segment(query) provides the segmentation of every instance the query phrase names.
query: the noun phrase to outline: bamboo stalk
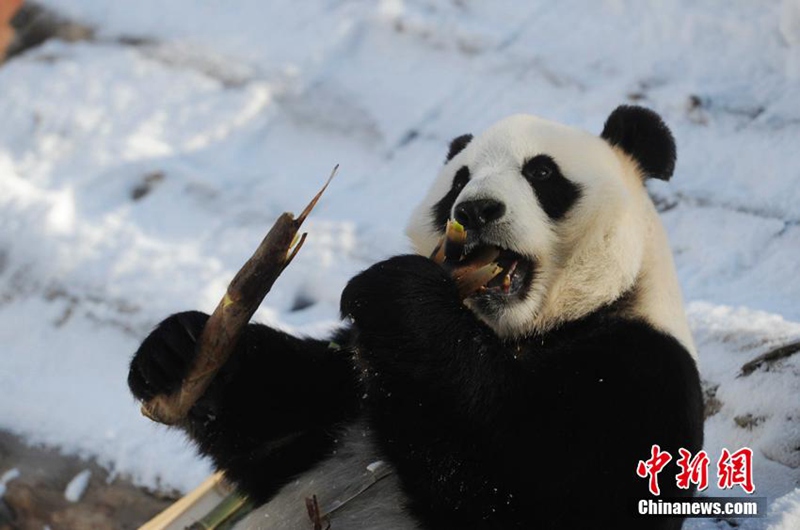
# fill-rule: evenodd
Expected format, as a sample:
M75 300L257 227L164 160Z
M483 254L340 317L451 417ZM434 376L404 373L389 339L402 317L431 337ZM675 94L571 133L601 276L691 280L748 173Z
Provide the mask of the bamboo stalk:
M198 350L188 374L183 381L179 390L169 395L158 395L143 404L142 413L152 420L169 425L180 423L197 400L206 390L215 376L233 352L239 336L278 277L295 257L305 241L307 234L297 235L301 226L337 172L338 164L333 170L325 184L296 219L293 214L286 212L279 217L252 256L239 271L230 283L224 296L208 320L198 342Z
M194 523L186 528L186 530L221 530L224 528L232 528L234 524L240 520L253 509L254 505L247 497L237 492L233 492L227 496L216 506L211 511Z
M199 486L194 490L178 500L145 524L140 526L138 530L163 530L175 522L183 514L189 510L206 495L213 491L220 484L223 479L222 471L210 476Z
M462 300L481 290L486 284L497 276L503 269L495 261L499 255L499 251L495 248L488 248L477 251L470 256L469 263L460 263L464 258L464 252L467 236L465 228L455 220L448 220L446 225L445 234L430 256L430 259L449 270L458 287L459 295Z

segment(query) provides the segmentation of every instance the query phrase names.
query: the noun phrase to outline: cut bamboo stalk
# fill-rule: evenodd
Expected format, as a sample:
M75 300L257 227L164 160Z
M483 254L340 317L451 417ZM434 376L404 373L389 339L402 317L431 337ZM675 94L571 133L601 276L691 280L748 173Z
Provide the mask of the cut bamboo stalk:
M210 476L198 487L168 507L142 526L137 530L163 530L167 528L181 516L190 509L223 481L223 473L219 472Z
M435 248L430 257L435 262L446 267L450 272L458 287L459 295L462 300L481 290L486 284L502 272L502 268L495 261L501 252L495 247L488 247L471 254L467 263L460 263L463 259L467 236L465 228L455 220L448 220L446 225L445 234Z
M298 253L306 238L306 232L298 237L299 229L337 172L337 165L322 188L296 219L293 214L286 212L280 216L254 253L232 280L224 296L208 320L198 342L198 350L188 374L177 391L169 395L158 394L142 405L142 413L152 420L169 425L175 425L183 421L191 408L207 389L214 377L234 351L237 340L273 284Z

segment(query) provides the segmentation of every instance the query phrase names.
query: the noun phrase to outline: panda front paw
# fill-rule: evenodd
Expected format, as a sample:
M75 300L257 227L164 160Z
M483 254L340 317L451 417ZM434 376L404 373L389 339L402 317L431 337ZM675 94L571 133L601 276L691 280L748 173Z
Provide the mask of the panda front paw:
M141 344L131 361L128 382L130 390L137 399L144 401L160 394L168 395L178 390L196 353L196 344L209 316L200 312L192 311L174 314L160 323Z
M427 258L417 255L400 255L376 264L351 279L343 291L340 306L342 316L352 318L357 328L363 331L402 333L407 330L409 324L432 318L444 311L457 311L462 309L455 283L442 267Z

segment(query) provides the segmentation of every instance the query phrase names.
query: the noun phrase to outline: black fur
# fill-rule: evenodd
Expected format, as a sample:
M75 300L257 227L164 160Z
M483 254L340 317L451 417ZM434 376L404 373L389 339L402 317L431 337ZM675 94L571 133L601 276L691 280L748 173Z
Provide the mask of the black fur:
M702 401L698 373L693 359L677 341L641 321L622 319L613 305L547 334L510 343L502 341L459 301L454 282L439 266L419 256L400 256L375 265L349 282L342 296L342 314L353 317L360 362L366 366L370 423L412 502L410 507L426 529L599 528L680 528L681 518L638 518L634 514L636 500L649 497L647 481L635 475L636 463L647 458L654 442L674 455L681 446L695 453L702 447ZM662 497L687 497L692 492L676 489L674 461L661 475Z
M494 223L502 219L506 211L506 207L504 203L493 199L472 199L474 200L463 201L456 206L454 212L454 218L458 222L467 230L478 230L484 228L486 225Z
M452 140L450 144L446 160L445 162L448 162L464 149L471 141L473 139L473 135L469 134L464 134Z
M549 217L556 221L564 217L567 213L581 197L581 187L564 177L555 161L548 155L538 155L524 163L521 169L522 174L530 184L542 208Z
M676 157L676 148L673 136L669 129L657 113L643 107L623 105L614 110L606 121L601 137L607 140L611 145L619 147L634 159L639 165L645 176L668 181L674 172Z
M436 203L432 209L432 220L434 229L439 230L444 230L448 219L450 218L451 211L454 203L459 194L470 180L470 172L468 166L463 166L455 173L450 189L446 195Z
M265 501L283 485L331 453L338 427L365 415L385 456L393 465L410 502L409 510L425 530L460 528L482 530L535 528L680 528L681 518L635 518L635 501L648 497L647 481L635 475L636 463L647 458L653 442L675 455L681 446L695 453L702 447L702 401L696 364L678 341L640 321L622 319L612 305L544 335L504 343L460 302L454 281L440 266L420 256L401 256L376 264L350 281L342 294L341 311L353 319L353 329L334 336L341 348L324 341L296 338L261 325L248 325L234 355L192 412L185 427L205 453L259 503ZM207 316L193 311L169 317L143 342L131 364L129 385L138 399L174 390L184 374ZM662 497L686 497L692 492L676 489L674 461L661 475Z
M237 345L237 349L206 393L191 410L185 428L197 443L202 453L211 456L217 466L257 502L265 502L283 485L330 454L340 425L350 420L358 413L361 393L349 352L334 346L348 342L347 331L336 335L332 342L297 338L262 325L249 325ZM169 393L177 389L195 352L195 344L209 316L198 312L187 312L174 315L165 320L145 339L131 362L128 383L135 397L145 400L159 393Z
M264 502L299 474L333 454L338 432L351 423L365 419L406 493L409 511L424 530L489 530L587 528L679 529L683 518L636 517L636 502L650 497L646 480L636 476L636 464L649 457L652 443L676 456L681 446L696 454L703 442L702 398L696 363L678 341L642 321L623 317L635 293L548 333L503 341L466 308L450 275L435 262L419 256L398 256L375 265L350 280L341 297L341 312L353 322L329 341L297 338L261 325L248 325L232 357L193 409L183 426L206 455L258 503ZM196 342L208 318L204 313L186 312L167 318L144 340L131 363L128 383L134 395L141 400L176 390L195 354ZM674 169L675 149L671 134L655 113L637 107L619 107L609 118L602 137L630 154L648 175L667 179ZM537 156L520 167L548 216L561 219L581 197L581 188L566 179L550 156ZM443 230L458 195L470 179L470 169L463 165L455 174L450 191L432 208L432 223ZM659 477L663 498L688 497L694 492L675 487L675 458ZM471 139L468 135L452 141L448 160L457 155Z

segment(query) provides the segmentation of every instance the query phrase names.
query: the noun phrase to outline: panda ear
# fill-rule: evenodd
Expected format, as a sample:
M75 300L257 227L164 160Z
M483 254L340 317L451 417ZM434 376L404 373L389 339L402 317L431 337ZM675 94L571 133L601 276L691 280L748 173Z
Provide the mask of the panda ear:
M473 138L473 135L469 134L464 134L452 140L450 144L449 149L445 163L449 162L453 158L465 148L470 142Z
M627 106L623 105L615 109L606 121L601 137L605 139L613 146L617 146L634 159L638 164L645 176L668 181L674 171L676 156L676 148L674 139L669 129L658 114L648 109L637 106Z

